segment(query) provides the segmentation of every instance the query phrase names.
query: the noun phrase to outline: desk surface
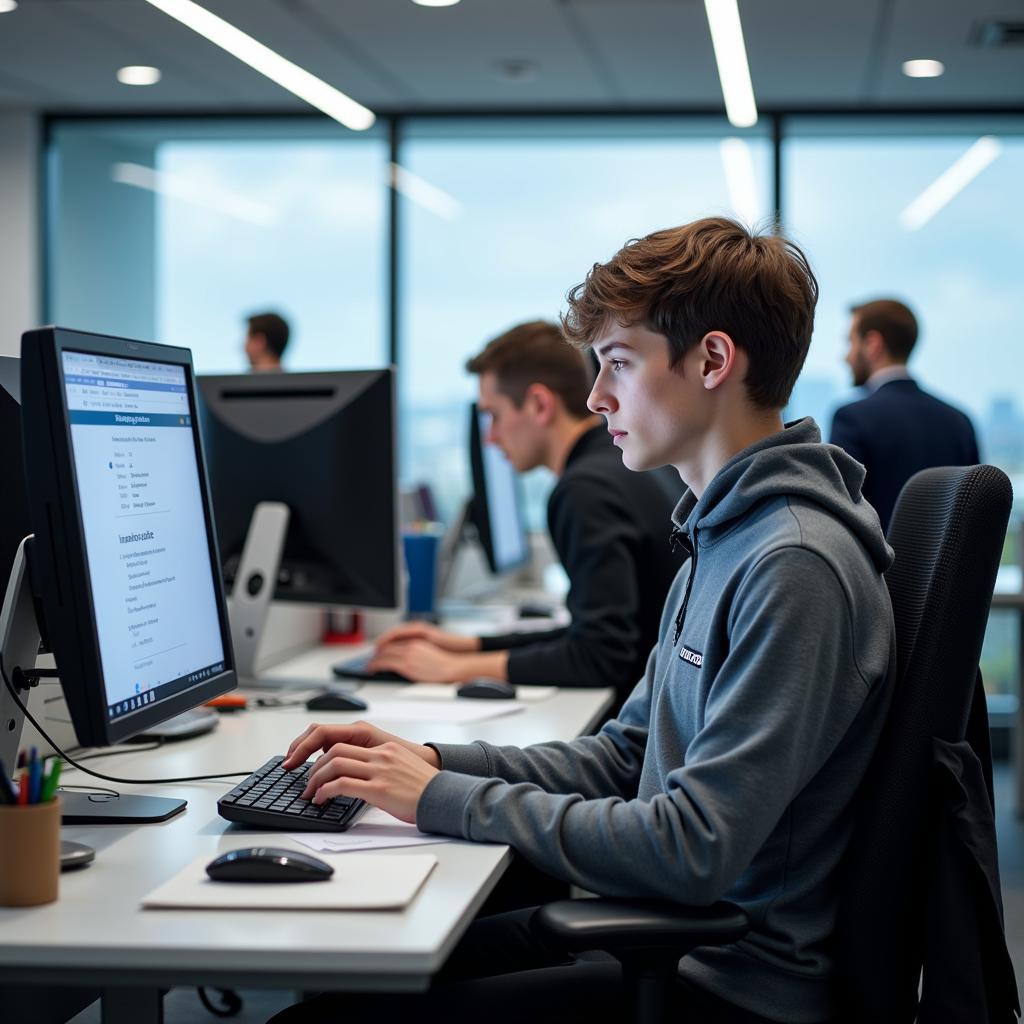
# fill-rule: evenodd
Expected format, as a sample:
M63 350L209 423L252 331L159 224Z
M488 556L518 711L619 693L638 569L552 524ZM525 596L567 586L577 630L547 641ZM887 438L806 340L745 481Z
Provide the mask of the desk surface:
M217 816L216 801L232 784L229 780L168 786L111 785L120 791L185 796L187 811L164 823L138 826L70 826L61 835L96 847L96 862L84 870L62 875L60 899L47 907L0 909L0 981L143 986L210 983L271 987L323 987L424 989L502 873L510 856L507 846L455 842L407 851L434 853L440 862L412 904L403 912L233 912L141 910L139 900L198 856L260 842L289 845L280 834L240 830ZM214 733L162 749L89 761L98 770L122 777L176 776L221 771L251 771L274 753L282 752L311 719L302 706L225 715ZM588 729L611 703L611 690L565 690L516 714L468 726L430 724L408 725L404 734L412 739L463 742L476 738L521 745L549 739L568 739ZM275 674L298 678L321 675L340 650L321 648L275 669ZM357 715L317 713L319 721L372 720L373 696L388 696L402 686L374 684L362 688L372 710ZM91 784L87 777L77 771L65 773L65 784ZM331 856L337 870L344 871L345 854ZM406 850L380 851L380 856L404 856Z

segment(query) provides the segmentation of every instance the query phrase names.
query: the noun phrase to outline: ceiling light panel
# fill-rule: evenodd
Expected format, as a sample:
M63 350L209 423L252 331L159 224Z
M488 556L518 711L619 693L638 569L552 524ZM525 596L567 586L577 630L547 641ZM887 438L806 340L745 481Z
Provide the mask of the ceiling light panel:
M352 130L364 130L372 126L375 120L373 112L332 86L282 56L267 46L192 0L145 0L151 5L197 33L322 112Z

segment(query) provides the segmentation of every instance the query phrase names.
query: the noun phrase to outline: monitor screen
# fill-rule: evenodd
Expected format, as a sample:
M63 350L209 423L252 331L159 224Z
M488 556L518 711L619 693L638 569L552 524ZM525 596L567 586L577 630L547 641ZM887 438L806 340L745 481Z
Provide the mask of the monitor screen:
M219 624L206 532L193 423L183 367L72 351L63 351L64 382L87 559L109 715L112 719L224 671L224 643Z
M516 470L498 447L487 442L490 420L487 414L479 411L474 403L471 410L470 457L473 479L473 518L491 570L496 573L509 571L526 563L529 556L528 538L525 530L520 485Z
M32 520L36 538L32 551L33 577L41 595L45 626L80 743L96 745L118 741L199 704L236 685L201 443L196 419L193 370L187 350L54 329L26 333L22 351L23 426Z

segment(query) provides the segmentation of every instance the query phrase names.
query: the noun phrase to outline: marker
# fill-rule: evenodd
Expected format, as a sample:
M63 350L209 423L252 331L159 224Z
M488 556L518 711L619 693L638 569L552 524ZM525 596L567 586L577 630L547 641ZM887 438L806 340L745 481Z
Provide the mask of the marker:
M32 748L29 764L29 783L30 787L29 798L29 802L33 804L39 803L41 798L42 780L42 766L37 754L36 748Z
M59 783L62 767L62 763L60 758L55 758L53 765L43 785L42 794L42 802L48 802L54 799Z

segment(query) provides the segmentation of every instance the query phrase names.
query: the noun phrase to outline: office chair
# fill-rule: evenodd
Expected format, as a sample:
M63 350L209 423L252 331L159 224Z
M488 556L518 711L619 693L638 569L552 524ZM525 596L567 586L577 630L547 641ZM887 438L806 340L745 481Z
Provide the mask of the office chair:
M859 816L844 864L834 947L844 1021L909 1024L915 1020L924 952L929 855L938 830L933 781L933 738L963 742L973 710L975 743L987 743L987 723L978 663L1012 498L1008 477L992 466L930 469L917 474L903 487L887 535L897 555L886 577L894 609L898 667L892 702L876 754L859 795ZM648 1024L665 1019L679 959L697 946L726 944L742 938L749 926L741 909L725 902L706 909L654 902L604 898L562 901L545 906L535 917L535 927L548 939L573 952L601 949L620 960L634 1019ZM996 982L1009 1007L1017 998L1008 958L992 967L1005 973ZM989 800L991 760L987 747L974 750L988 770Z

